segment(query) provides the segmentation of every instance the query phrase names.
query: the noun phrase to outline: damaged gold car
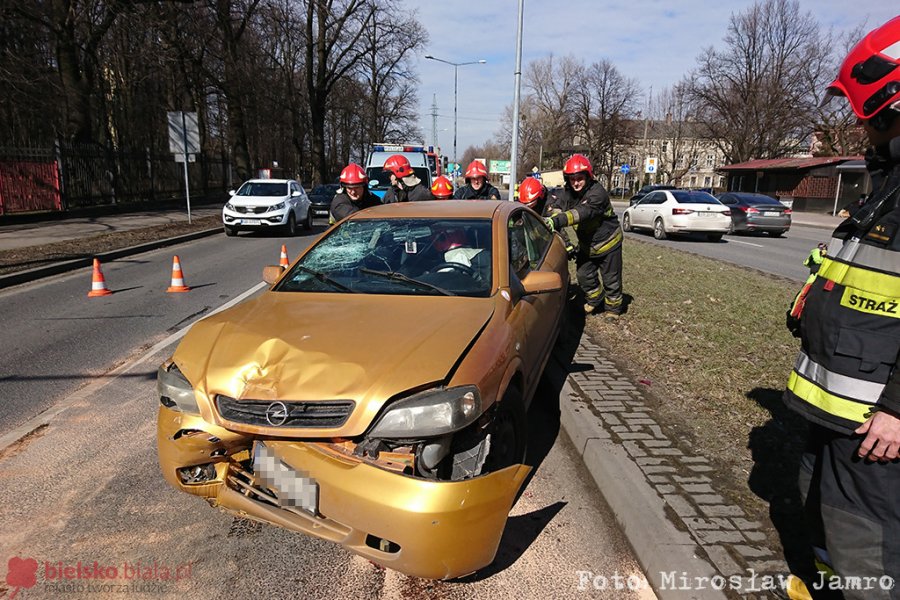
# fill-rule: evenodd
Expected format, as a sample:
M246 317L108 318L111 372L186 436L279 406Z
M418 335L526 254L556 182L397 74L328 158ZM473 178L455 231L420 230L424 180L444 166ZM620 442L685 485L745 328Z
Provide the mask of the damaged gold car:
M526 412L559 331L568 280L566 249L534 212L515 202L448 201L391 204L356 213L332 228L285 270L267 266L264 278L274 286L256 298L196 323L158 373L158 451L163 475L172 486L233 513L333 541L370 560L409 575L435 579L456 578L492 563L509 511L529 468L523 464L526 444Z

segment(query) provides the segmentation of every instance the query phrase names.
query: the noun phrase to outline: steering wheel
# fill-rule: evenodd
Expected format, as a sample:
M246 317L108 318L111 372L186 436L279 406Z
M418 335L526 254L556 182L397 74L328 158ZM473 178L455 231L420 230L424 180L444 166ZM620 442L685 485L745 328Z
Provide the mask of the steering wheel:
M454 269L459 271L474 278L478 278L478 274L476 270L469 266L461 263L451 262L443 262L430 269L430 273L436 273L444 269Z

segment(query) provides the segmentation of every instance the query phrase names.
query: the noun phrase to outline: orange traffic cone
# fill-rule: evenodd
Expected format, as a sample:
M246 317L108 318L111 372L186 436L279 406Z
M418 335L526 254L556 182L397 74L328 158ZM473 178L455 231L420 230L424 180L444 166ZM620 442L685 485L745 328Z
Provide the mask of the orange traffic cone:
M185 292L190 291L190 287L185 285L183 274L178 256L176 255L173 260L171 283L167 291L168 293L179 292Z
M280 257L280 261L279 263L281 267L285 268L289 267L289 259L287 254L286 245L282 245L281 250Z
M88 294L88 297L95 297L111 295L113 293L107 286L100 267L100 263L98 259L94 258L93 263L92 283L91 290Z

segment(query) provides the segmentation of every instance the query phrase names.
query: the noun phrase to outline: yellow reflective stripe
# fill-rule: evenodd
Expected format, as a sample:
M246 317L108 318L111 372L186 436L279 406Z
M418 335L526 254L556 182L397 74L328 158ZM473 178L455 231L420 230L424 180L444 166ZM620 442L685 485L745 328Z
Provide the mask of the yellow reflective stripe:
M596 247L592 247L591 254L602 254L611 249L618 243L623 239L623 233L621 229L618 229L615 235L608 241L598 248Z
M849 287L846 287L842 296L840 304L850 309L871 314L895 318L900 318L900 310L898 310L898 299L895 297L889 297Z
M606 306L607 305L612 307L616 307L622 304L623 300L621 297L614 299L607 296L605 299Z
M818 276L833 281L834 283L870 292L879 292L888 296L900 297L900 276L877 272L864 268L837 261L826 257L823 262L818 272Z
M872 409L872 405L857 401L845 399L830 393L800 376L796 371L791 371L787 387L792 393L812 405L830 414L855 422L864 422Z
M564 213L566 218L567 224L566 226L571 226L577 222L578 222L578 216L577 211L571 210Z
M593 299L601 295L602 291L602 288L596 288L596 289L586 292L586 297Z

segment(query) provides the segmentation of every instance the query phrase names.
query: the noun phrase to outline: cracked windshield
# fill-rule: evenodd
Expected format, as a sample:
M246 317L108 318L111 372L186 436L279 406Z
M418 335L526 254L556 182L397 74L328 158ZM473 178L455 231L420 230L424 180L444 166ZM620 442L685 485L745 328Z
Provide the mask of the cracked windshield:
M348 221L340 226L299 261L278 287L278 291L324 292L408 295L438 295L487 296L491 288L491 222L487 220L392 219L388 220L365 219Z

